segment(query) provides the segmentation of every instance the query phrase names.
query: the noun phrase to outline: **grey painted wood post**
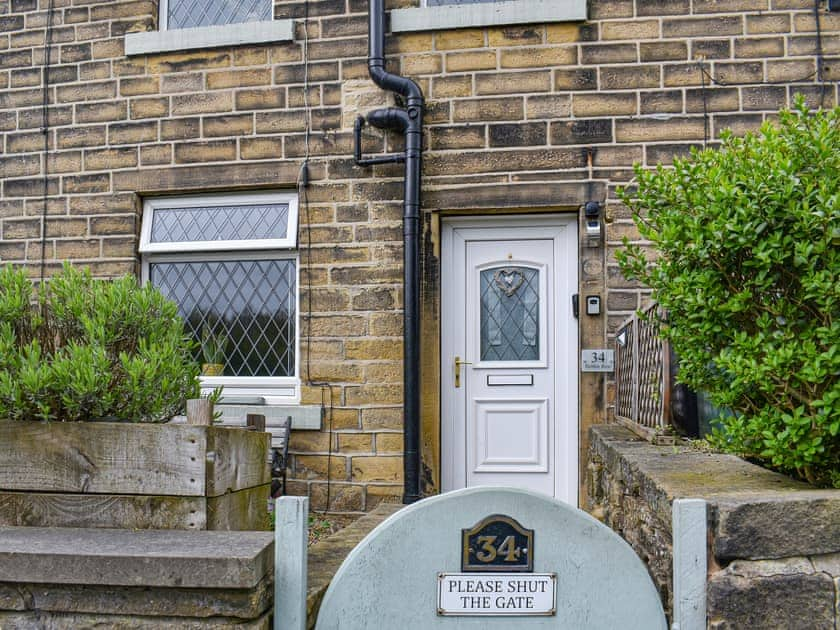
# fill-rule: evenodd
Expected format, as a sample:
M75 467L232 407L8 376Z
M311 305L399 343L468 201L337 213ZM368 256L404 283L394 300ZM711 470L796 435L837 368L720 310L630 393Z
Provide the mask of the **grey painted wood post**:
M309 498L303 497L281 497L275 501L275 574L274 597L274 630L306 630L307 559Z
M704 630L706 626L707 543L707 529L706 502L701 499L675 499L672 508L673 570L673 617L672 630Z

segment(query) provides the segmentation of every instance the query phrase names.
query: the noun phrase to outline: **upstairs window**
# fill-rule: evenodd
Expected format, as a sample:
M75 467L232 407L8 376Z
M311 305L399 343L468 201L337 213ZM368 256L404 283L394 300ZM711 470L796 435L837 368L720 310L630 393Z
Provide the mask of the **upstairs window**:
M273 0L160 0L160 25L161 30L179 29L253 22L271 21L273 14Z
M586 20L587 16L586 0L422 0L419 7L391 10L391 31L395 33L425 31L437 31L464 28L479 28L520 24L533 24L580 21Z
M125 34L125 53L129 56L244 45L266 44L294 41L294 20L273 20L273 0L159 0L159 31L132 32Z
M151 283L177 304L187 330L196 343L196 358L202 365L202 385L208 389L223 384L226 397L261 397L265 403L286 403L299 401L298 356L298 258L296 250L297 198L292 193L271 193L155 198L145 200L141 244L143 281Z

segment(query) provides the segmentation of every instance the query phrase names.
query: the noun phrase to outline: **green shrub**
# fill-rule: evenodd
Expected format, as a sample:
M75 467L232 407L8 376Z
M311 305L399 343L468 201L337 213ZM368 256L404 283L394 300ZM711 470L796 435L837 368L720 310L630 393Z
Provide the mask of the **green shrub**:
M61 274L50 280L36 298L34 287L23 271L7 266L0 270L0 417L16 420L50 420L73 421L109 418L145 422L162 422L183 410L186 398L198 397L198 366L192 358L193 342L186 336L175 306L150 285L139 287L135 278L128 276L112 281L94 280L89 273L66 265Z
M652 242L659 256L651 264L641 247L629 245L618 260L625 276L643 281L669 315L662 331L680 357L680 380L697 390L705 390L717 406L730 409L735 415L718 419L722 427L711 436L712 445L815 483L840 487L840 204L840 109L812 114L800 99L793 111L782 111L777 124L765 124L759 133L741 138L725 135L719 148L693 152L688 159L676 160L673 169L637 170L638 191L625 190L621 197L632 209L642 236Z

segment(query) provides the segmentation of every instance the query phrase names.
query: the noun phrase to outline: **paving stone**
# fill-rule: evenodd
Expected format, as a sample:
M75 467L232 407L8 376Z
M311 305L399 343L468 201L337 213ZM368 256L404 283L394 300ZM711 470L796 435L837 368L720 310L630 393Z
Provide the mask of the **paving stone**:
M308 626L313 629L321 601L332 579L345 558L360 541L378 525L402 508L401 504L380 503L375 509L338 532L322 540L310 547L308 561L307 610Z

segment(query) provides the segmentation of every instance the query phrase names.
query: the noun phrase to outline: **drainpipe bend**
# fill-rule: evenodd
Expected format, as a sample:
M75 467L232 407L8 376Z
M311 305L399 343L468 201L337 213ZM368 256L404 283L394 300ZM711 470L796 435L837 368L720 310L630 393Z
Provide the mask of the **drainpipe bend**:
M400 108L389 107L372 111L367 114L366 119L367 123L374 127L399 131L405 133L410 126L411 122L406 111Z
M366 119L372 126L400 129L404 133L405 145L404 206L403 216L404 242L404 367L403 373L404 395L404 484L403 503L410 504L421 498L420 489L420 328L419 316L420 262L419 255L423 120L424 98L421 88L411 79L388 72L385 68L384 42L385 26L384 0L369 0L369 53L368 64L369 74L374 83L383 89L397 93L404 97L406 105L404 109L388 108L371 112Z

